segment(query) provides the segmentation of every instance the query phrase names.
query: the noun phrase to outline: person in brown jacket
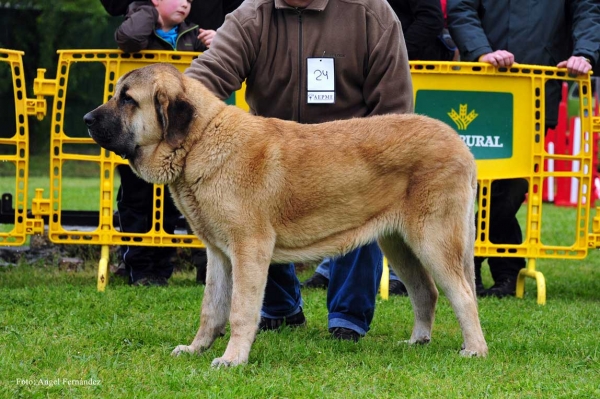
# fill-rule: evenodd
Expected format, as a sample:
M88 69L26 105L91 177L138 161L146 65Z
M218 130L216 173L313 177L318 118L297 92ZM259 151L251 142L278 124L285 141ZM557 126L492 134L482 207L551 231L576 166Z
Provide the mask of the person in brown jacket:
M306 123L314 123L392 113L413 113L413 93L406 48L399 21L387 2L379 0L246 0L239 8L229 14L212 43L210 49L192 63L185 73L199 80L221 99L225 99L246 81L246 100L253 114ZM375 301L382 270L382 253L374 242L332 260L327 302L329 313L329 329L334 338L356 341L367 332L374 315ZM277 329L282 325L299 326L306 324L299 284L293 265L271 265L259 327L262 331Z

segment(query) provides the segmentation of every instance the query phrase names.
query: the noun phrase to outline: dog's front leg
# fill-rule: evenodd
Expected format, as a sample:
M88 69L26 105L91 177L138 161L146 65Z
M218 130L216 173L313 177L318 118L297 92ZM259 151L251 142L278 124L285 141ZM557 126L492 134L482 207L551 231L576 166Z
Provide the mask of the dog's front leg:
M229 322L230 321L231 336L225 352L222 357L214 359L212 363L212 367L231 366L247 363L251 346L254 341L257 331L267 278L268 271L273 247L271 243L255 242L247 243L232 254L233 290Z
M177 356L183 353L201 353L209 348L217 337L224 334L225 327L229 313L231 301L232 278L231 275L231 262L221 251L215 248L209 248L207 245L207 269L206 286L202 303L200 327L193 341L190 345L179 345L173 350L172 355Z

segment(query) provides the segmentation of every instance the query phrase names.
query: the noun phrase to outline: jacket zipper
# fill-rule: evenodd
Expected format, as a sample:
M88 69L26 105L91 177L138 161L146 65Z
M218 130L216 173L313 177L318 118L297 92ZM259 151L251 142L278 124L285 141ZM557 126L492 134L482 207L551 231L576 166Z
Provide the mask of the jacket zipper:
M302 35L303 31L302 26L302 10L298 10L299 27L298 31L299 35L298 62L298 120L297 122L301 123L302 95L302 54L303 56L302 47L303 49Z
M177 37L175 44L175 51L177 51L177 47L179 38L181 37L188 32L192 31L193 30L199 26L197 25L195 25L182 32L181 31ZM193 49L192 49L192 50L196 51Z
M199 26L197 25L195 25L182 32L179 33L176 39L175 46L171 46L171 44L156 33L156 31L154 31L155 36L159 39L166 43L171 47L173 48L173 51L177 51L177 47L179 38L183 36L184 34L193 30L197 27Z

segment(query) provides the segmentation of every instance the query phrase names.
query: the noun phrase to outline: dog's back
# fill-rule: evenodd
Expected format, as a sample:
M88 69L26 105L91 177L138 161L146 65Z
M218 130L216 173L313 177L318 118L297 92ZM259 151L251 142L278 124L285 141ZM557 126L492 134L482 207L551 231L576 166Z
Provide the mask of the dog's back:
M446 124L421 115L387 115L312 125L305 125L262 118L266 126L252 133L257 136L249 139L265 143L244 146L244 151L255 151L255 157L245 153L247 165L258 165L257 158L269 160L258 171L262 178L253 177L252 192L268 193L269 200L262 199L259 206L271 222L277 234L273 261L290 261L308 257L318 259L331 253L346 252L358 245L371 241L385 231L397 229L411 218L422 218L425 213L435 213L451 200L472 203L476 181L476 167L473 157L458 135Z

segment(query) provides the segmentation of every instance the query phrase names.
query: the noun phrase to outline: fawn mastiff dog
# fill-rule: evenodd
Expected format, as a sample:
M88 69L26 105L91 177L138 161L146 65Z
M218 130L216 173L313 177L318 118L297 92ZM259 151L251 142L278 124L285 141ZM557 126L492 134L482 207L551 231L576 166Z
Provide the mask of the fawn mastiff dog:
M126 158L135 173L150 183L168 184L175 203L195 233L206 245L208 260L207 282L202 305L200 328L191 344L177 346L172 354L205 352L223 332L229 319L231 334L225 353L213 361L212 366L233 366L247 362L251 346L255 338L270 263L314 260L345 253L359 246L376 240L393 268L406 285L414 311L414 326L409 343L430 342L439 285L449 299L461 327L464 341L461 354L465 356L485 356L488 351L479 320L474 283L474 205L476 193L476 165L472 154L453 129L440 121L414 114L377 116L309 125L252 115L234 106L227 106L199 82L184 75L169 64L155 64L132 71L121 77L116 86L114 97L83 117L91 136L100 146Z

